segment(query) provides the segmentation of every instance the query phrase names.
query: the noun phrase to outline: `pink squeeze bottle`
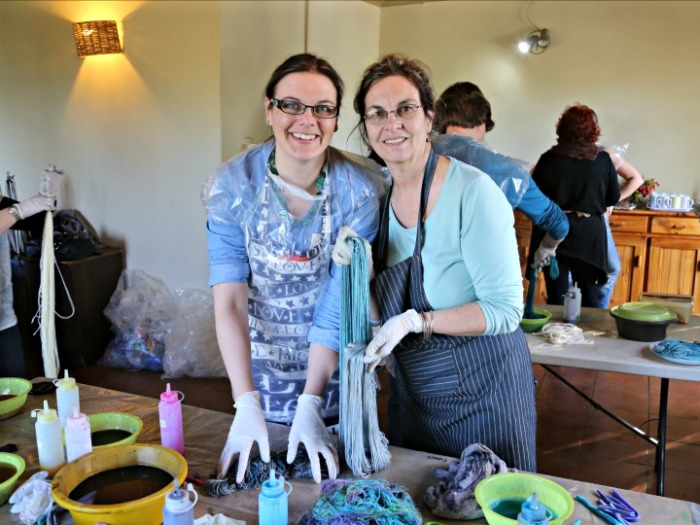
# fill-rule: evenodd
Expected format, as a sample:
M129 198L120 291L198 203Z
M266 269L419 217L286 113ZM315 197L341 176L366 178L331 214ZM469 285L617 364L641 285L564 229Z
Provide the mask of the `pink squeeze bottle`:
M184 397L180 398L181 391L171 391L169 382L166 387L166 391L161 393L158 409L159 413L161 440L161 444L178 452L184 455L184 439L181 401Z

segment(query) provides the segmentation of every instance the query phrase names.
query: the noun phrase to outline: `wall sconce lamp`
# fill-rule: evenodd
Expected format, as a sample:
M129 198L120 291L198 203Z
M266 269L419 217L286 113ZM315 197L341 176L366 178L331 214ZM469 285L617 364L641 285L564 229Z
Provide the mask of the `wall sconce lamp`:
M530 33L526 38L518 43L518 49L523 53L541 54L549 47L550 42L548 29L544 28L541 29L537 28Z
M101 54L121 53L123 51L120 43L116 20L101 20L95 21L78 22L73 24L73 28L78 57Z

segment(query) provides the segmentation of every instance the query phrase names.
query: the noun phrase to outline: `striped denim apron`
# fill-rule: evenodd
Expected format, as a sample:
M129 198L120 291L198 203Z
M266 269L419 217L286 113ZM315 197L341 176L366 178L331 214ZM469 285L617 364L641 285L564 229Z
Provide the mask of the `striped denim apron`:
M396 365L394 385L400 400L401 433L404 447L458 458L469 444L482 443L492 450L511 467L532 472L536 471L536 420L534 394L534 380L528 346L523 331L519 328L510 334L471 337L434 334L425 342L422 334L408 334L393 351ZM412 256L389 268L384 267L388 233L390 190L383 207L376 247L378 265L374 282L384 323L390 318L412 308L419 312L432 310L424 292L421 257L422 237L422 220L436 164L436 155L431 152L424 176L414 252Z

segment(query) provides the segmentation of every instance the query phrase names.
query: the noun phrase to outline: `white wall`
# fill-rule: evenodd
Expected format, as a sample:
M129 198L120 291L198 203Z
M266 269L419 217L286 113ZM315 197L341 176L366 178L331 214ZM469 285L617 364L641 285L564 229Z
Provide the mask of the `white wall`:
M453 83L467 80L478 84L491 102L496 126L486 139L498 150L533 162L556 141L555 124L565 106L577 102L587 104L597 111L602 129L601 141L612 143L629 143L627 157L644 175L661 181L661 191L685 192L700 198L700 162L695 154L700 106L695 100L700 86L700 37L696 27L700 17L700 2L670 1L448 1L382 9L380 53L400 51L426 62L431 68L437 94ZM516 41L531 30L527 17L536 25L549 28L552 42L549 49L540 55L522 55L515 50Z

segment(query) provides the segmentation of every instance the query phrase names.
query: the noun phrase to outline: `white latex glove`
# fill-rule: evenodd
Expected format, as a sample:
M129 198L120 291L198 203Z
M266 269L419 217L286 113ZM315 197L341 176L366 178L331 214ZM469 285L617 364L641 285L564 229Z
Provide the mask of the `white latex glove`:
M238 454L238 462L236 478L236 483L242 483L246 472L253 443L257 442L262 460L267 463L270 459L268 432L260 403L260 393L256 391L251 391L240 396L234 405L236 412L227 439L224 449L220 458L218 470L218 478L222 479L226 477L234 455Z
M38 194L15 205L19 212L20 219L25 219L43 211L48 211L52 209L54 204L54 198L45 196L40 194Z
M54 165L49 165L48 168L43 171L39 192L43 196L55 198L58 195L60 182L63 175L63 172Z
M556 254L556 247L551 248L546 246L543 240L538 247L534 255L533 260L532 268L541 268L550 264L552 258L554 258Z
M290 431L287 458L287 463L292 464L297 454L299 444L303 443L308 454L314 479L317 483L321 483L321 472L319 454L324 457L330 478L335 479L337 475L339 462L338 455L324 423L321 413L323 398L309 394L303 394L299 396L295 416Z
M333 261L338 265L350 265L352 254L351 250L346 241L347 237L360 237L354 230L347 226L342 226L339 231L337 239L333 249L332 256ZM370 282L374 277L374 271L371 245L367 240L363 239L365 245L366 255L368 266L368 273Z
M381 328L378 333L367 346L365 353L364 362L370 365L368 371L372 372L381 361L392 352L395 347L404 337L410 333L423 333L423 325L421 317L413 308L403 313L390 318Z
M13 505L10 509L11 513L18 514L21 522L27 525L34 523L41 515L48 513L53 504L53 499L51 493L51 483L45 480L48 478L48 472L44 471L40 471L33 475L13 493L8 502Z

